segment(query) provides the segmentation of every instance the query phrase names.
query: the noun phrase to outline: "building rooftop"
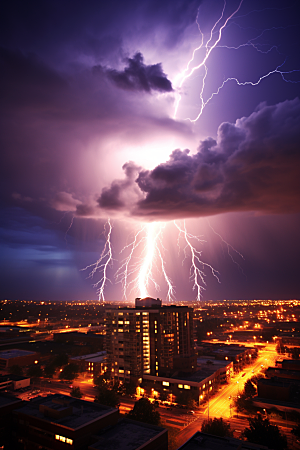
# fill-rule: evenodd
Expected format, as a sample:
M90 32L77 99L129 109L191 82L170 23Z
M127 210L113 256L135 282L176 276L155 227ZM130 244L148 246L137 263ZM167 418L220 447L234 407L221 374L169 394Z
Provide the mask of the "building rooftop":
M203 367L210 366L214 367L215 371L221 368L223 368L231 364L231 361L221 360L217 360L213 358L209 357L198 357L197 360L197 365Z
M36 354L34 353L36 352L22 350L18 349L9 349L11 350L0 351L0 358L4 359L8 359L13 358L27 356Z
M99 441L89 446L89 449L106 450L136 450L146 443L150 440L155 438L162 434L167 433L165 429L157 426L129 420L130 419L122 419L119 423L107 430L99 436Z
M264 446L258 444L254 444L236 439L235 438L223 437L214 436L200 432L196 432L187 442L176 450L238 450L268 450L268 448Z
M291 378L300 379L300 374L298 370L291 370L283 368L273 367L268 367L265 373L268 377L271 374L277 376L282 376L286 375L287 378Z
M0 383L3 382L11 380L12 381L18 381L26 379L27 379L31 378L27 376L20 376L12 374L8 374L10 375L6 375L0 376Z
M12 396L0 394L0 409L9 405L14 405L12 404L23 402L20 399Z
M188 376L184 376L176 377L181 379L182 380L194 382L199 383L214 374L218 369L219 368L214 365L206 365L208 366L203 366L195 372L192 374Z
M96 403L90 402L59 394L55 394L44 398L38 397L32 400L25 406L17 410L20 413L29 415L43 420L61 425L75 430L87 425L87 424L116 411L116 409Z
M300 360L294 360L296 359L290 360L285 359L283 360L282 361L282 365L286 365L284 364L290 365L299 366L300 369Z
M102 358L106 355L106 351L102 351L91 354L83 355L71 358L73 362L74 361L76 360L79 361L85 360L92 361L92 359L95 363L95 359L100 358ZM102 359L98 359L100 360Z

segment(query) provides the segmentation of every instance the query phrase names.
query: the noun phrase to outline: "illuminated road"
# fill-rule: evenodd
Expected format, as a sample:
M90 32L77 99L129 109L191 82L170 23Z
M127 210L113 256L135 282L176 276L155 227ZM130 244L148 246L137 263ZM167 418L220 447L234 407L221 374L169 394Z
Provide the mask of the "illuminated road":
M258 374L262 369L264 367L274 366L278 355L275 349L275 344L267 344L264 350L260 350L258 358L254 362L254 363L248 366L240 373L232 378L228 385L222 387L220 391L209 401L209 409L207 405L204 411L204 416L230 418L231 414L231 409L232 399L238 395L243 391L245 382L253 376Z

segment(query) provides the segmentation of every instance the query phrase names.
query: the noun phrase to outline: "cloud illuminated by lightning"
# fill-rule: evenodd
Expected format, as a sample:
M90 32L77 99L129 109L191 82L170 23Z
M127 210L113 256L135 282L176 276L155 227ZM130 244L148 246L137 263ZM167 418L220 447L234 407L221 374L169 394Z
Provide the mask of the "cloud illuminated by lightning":
M132 241L121 250L121 256L126 255L121 262L119 267L115 274L115 281L122 284L123 296L126 300L128 294L133 292L141 297L149 296L153 289L157 292L160 288L157 279L157 273L167 286L167 297L169 301L175 299L175 287L168 273L167 266L166 249L163 244L164 240L164 233L167 223L155 223L142 224L135 233ZM174 84L176 88L174 111L174 120L177 116L181 98L181 91L184 83L194 75L197 71L201 71L202 80L200 86L200 111L194 119L186 118L191 122L196 122L201 116L206 106L214 97L218 95L225 85L230 82L234 82L239 86L256 86L273 74L279 74L285 82L298 83L298 81L287 80L286 75L300 70L283 71L285 60L274 68L261 75L255 80L241 81L235 77L230 77L224 80L214 92L209 93L205 101L204 94L206 87L206 81L209 75L207 64L209 57L216 48L239 49L243 47L251 47L260 53L267 54L274 50L281 56L277 45L269 45L266 49L257 42L265 33L276 28L267 29L258 32L256 36L237 46L226 46L221 43L223 32L233 18L245 17L236 15L243 4L243 0L239 2L237 8L230 14L226 16L227 2L224 0L223 6L220 16L213 25L206 37L202 31L198 20L199 8L196 19L196 23L200 34L200 43L192 52L191 57L183 70L176 78ZM193 290L196 291L196 299L200 300L206 284L205 279L205 268L209 270L220 284L219 272L209 264L203 261L202 252L199 247L204 241L188 232L185 221L181 224L175 221L173 223L178 232L177 242L180 248L183 241L184 261L190 259L190 278ZM99 300L104 301L104 290L108 280L107 272L113 260L111 241L112 226L108 218L105 245L98 261L94 264L87 266L84 270L92 268L88 278L93 278L97 271L101 272L101 279L93 285L98 288ZM240 266L233 258L230 249L243 258L241 254L223 239L224 238L209 225L212 230L227 247L228 254L231 259L239 268L243 272ZM200 50L205 53L200 62L196 64L196 56L199 57Z

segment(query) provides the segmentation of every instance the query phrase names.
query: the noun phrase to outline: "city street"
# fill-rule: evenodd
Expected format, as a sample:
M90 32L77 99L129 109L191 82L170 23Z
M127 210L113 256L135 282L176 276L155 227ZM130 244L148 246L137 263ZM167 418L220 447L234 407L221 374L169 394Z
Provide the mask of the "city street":
M259 351L259 357L251 364L246 367L238 374L231 379L228 385L223 386L219 392L209 401L203 413L207 417L217 417L230 418L232 413L231 406L233 399L243 391L245 382L253 376L259 374L264 367L274 366L277 358L277 354L275 348L275 344L266 344L265 349Z

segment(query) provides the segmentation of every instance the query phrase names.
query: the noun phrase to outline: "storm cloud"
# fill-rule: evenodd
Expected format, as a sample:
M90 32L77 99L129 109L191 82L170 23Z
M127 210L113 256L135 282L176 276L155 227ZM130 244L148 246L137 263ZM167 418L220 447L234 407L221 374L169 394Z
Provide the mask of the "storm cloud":
M149 65L144 64L144 59L142 54L138 52L131 58L127 58L127 67L122 71L111 69L106 70L107 75L118 87L123 89L150 92L154 90L161 92L169 92L173 91L172 85L163 71L161 64Z
M235 124L222 123L218 129L217 140L209 138L201 142L196 154L191 154L189 150L174 150L167 162L159 164L152 170L140 170L138 176L134 179L127 174L125 165L125 180L115 180L109 188L104 189L98 201L100 208L120 210L128 207L131 215L150 220L168 220L189 217L207 216L229 212L257 211L267 213L295 213L300 211L300 103L298 98L272 106L262 104L248 117L240 118ZM132 203L132 195L126 204L121 198L125 199L127 190L132 191L134 186L139 187L139 196ZM109 204L104 203L109 193Z

